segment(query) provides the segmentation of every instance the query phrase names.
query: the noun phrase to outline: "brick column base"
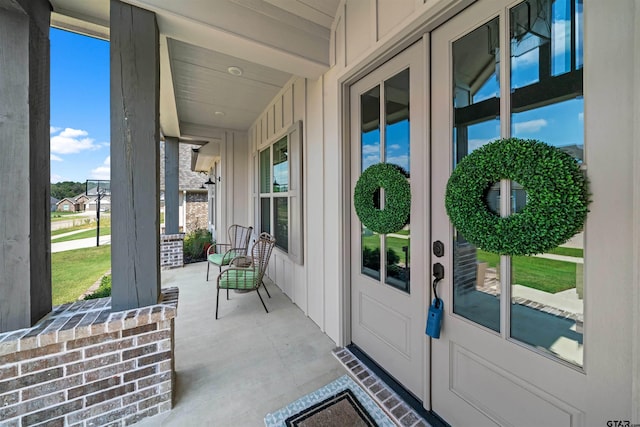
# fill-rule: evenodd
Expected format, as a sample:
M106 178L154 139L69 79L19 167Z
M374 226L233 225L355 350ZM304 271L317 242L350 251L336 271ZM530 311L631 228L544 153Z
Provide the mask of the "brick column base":
M0 426L47 425L55 426L82 425L128 425L171 409L172 405L175 376L174 361L174 320L177 310L178 288L164 289L161 304L122 312L111 312L111 298L82 301L55 307L51 313L32 328L0 334Z
M176 234L162 234L160 237L160 263L162 270L183 267L184 263L183 258L183 249L184 233L180 233Z

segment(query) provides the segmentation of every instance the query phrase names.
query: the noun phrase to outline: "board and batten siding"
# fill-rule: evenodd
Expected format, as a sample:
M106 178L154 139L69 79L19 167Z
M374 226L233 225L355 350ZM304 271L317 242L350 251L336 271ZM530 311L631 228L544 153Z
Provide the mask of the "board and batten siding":
M338 344L346 344L350 341L344 325L348 324L342 313L343 302L348 303L344 283L344 263L349 261L345 258L343 215L346 204L344 183L346 178L343 172L345 146L342 137L342 110L340 88L344 76L359 68L359 64L383 51L411 32L411 26L418 27L425 16L435 15L442 21L472 2L468 0L449 1L419 0L403 0L388 2L345 0L339 6L331 29L330 52L331 68L317 80L293 77L272 100L248 131L250 150L247 159L252 205L250 223L257 224L258 179L256 175L258 166L257 153L264 147L282 137L294 122L302 121L302 172L303 216L302 223L304 264L300 265L292 261L288 255L276 249L268 269L268 276L330 337Z

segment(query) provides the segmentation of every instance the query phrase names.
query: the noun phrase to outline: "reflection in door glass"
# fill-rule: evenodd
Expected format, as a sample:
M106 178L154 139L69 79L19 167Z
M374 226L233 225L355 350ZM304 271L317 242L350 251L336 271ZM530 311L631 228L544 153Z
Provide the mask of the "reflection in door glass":
M499 35L498 28L499 20L496 18L453 43L453 101L454 109L453 150L455 165L475 149L500 137L500 129L499 114L500 110L499 91ZM500 331L500 304L499 259L495 260L466 241L462 235L454 232L453 311L457 314L495 331Z
M410 139L409 114L410 110L409 99L410 92L409 83L410 70L407 68L384 82L385 116L385 142L384 146L386 163L391 163L400 166L409 179ZM410 275L410 227L407 223L404 228L396 233L385 235L386 261L386 274L385 283L409 293Z
M363 171L372 165L381 162L380 143L380 87L376 86L361 96L361 171Z
M380 87L377 86L361 95L360 107L361 115L361 172L370 166L381 162L380 123ZM380 279L380 272L381 256L380 252L381 238L379 234L372 231L363 225L361 227L361 257L362 261L361 272L366 275L378 280ZM378 190L374 196L374 206L380 207L380 193Z
M540 140L561 149L582 162L584 157L581 39L582 17L582 1L570 0L540 0L535 2L526 2L511 9L512 27L519 29L512 34L511 45L511 132L514 137ZM511 337L576 365L583 365L583 344L584 298L583 285L584 255L583 234L579 233L566 243L543 254L511 258ZM522 13L526 6L533 20Z

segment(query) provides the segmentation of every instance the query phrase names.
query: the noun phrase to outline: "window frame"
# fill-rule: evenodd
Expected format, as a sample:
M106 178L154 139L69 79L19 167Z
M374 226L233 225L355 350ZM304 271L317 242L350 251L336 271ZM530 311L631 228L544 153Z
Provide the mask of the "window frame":
M268 229L270 234L275 236L275 204L274 199L281 198L287 198L287 241L285 245L279 245L277 238L275 250L287 255L290 260L303 266L304 260L303 254L304 250L303 208L302 185L303 181L302 130L302 121L297 121L284 132L279 133L264 143L257 146L253 156L254 188L253 193L255 230L259 233L263 229L262 216L262 200L269 200L269 220ZM274 146L285 138L287 139L288 187L287 192L273 192L273 154ZM269 149L269 185L268 192L262 192L261 155Z

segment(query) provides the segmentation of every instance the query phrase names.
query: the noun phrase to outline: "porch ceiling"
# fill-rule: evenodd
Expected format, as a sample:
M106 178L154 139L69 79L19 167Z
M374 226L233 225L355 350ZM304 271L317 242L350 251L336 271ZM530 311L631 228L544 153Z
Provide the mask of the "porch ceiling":
M164 135L190 139L207 140L218 134L216 128L247 130L267 104L293 75L317 79L329 66L329 49L330 29L340 0L213 0L206 2L198 0L123 0L127 3L155 12L160 33L161 77L160 123ZM53 8L52 26L107 39L109 38L109 0L50 0ZM229 74L228 67L239 67L242 71L241 77Z

